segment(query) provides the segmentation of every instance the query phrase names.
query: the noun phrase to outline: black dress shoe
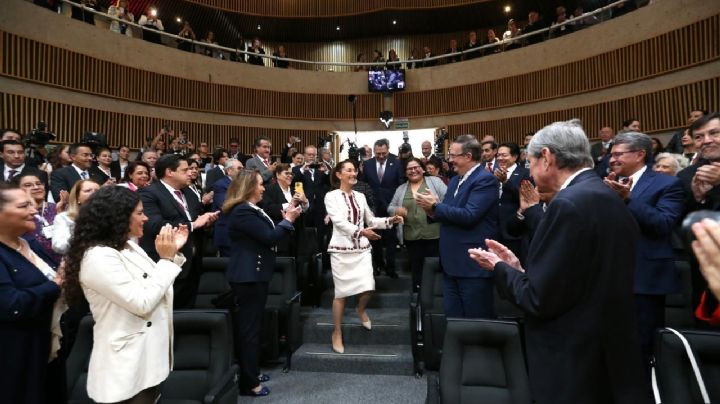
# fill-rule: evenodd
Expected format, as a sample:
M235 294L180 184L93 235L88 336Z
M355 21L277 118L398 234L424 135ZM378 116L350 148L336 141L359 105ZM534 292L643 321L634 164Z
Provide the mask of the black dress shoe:
M259 397L266 396L270 394L270 390L267 386L262 386L261 390L258 392L256 392L252 389L244 391L243 391L239 394L245 396Z

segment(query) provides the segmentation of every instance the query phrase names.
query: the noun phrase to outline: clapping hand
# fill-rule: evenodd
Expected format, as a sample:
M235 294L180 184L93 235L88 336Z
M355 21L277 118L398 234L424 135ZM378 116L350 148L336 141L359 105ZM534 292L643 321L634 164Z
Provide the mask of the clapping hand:
M182 224L177 227L173 229L174 240L177 250L179 250L184 246L188 239L189 235L189 229L187 225Z
M522 272L524 272L519 260L512 251L497 241L486 239L487 250L481 248L471 249L467 250L471 258L475 261L484 269L492 271L498 262L504 262L516 269Z
M431 212L432 208L432 204L433 206L439 199L428 190L424 191L426 192L420 193L415 193L415 201L418 206L423 209L426 213Z
M614 172L610 172L603 182L607 185L614 191L624 200L630 197L632 182L632 178L629 178L627 182L623 183L617 180L618 175Z
M507 180L507 171L505 167L499 166L493 173L498 180L502 183L505 183Z
M177 253L178 249L178 246L175 241L176 236L175 231L170 224L165 224L160 230L160 231L156 237L155 242L156 251L161 259L167 259L172 261ZM187 238L186 234L185 241Z
M540 201L540 196L537 190L529 180L523 180L520 184L520 210L523 212L529 208L539 203Z
M205 205L207 205L213 202L214 192L215 191L211 191L202 196L202 203Z
M720 225L716 222L710 219L705 219L700 222L692 224L692 230L697 239L692 242L692 248L698 261L700 269L707 282L710 289L716 297L720 297Z
M299 217L302 212L302 207L298 206L289 205L285 211L283 213L283 218L291 223L292 223Z
M67 207L67 203L69 194L66 190L61 190L59 194L60 198L60 200L56 205L56 211L59 213L64 212L66 207Z

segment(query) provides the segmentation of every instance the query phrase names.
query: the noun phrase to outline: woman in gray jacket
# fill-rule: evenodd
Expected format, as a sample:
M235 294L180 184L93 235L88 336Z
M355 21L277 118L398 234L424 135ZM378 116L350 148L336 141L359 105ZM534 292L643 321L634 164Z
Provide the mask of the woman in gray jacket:
M427 190L437 196L440 201L444 199L447 188L439 177L425 176L425 165L419 158L411 158L406 165L406 174L408 181L398 187L388 208L388 212L390 216L398 215L404 218L403 230L405 245L407 246L410 266L412 273L413 291L418 291L422 280L422 271L425 257L438 257L439 241L439 223L430 222L423 209L417 206L415 199L416 194L425 192Z

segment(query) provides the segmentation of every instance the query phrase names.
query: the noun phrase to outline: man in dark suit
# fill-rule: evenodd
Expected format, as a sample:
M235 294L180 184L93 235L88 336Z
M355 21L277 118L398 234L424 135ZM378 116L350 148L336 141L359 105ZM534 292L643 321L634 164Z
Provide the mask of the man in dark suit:
M233 178L243 169L242 163L238 160L234 158L229 158L225 164L225 169L226 175L215 182L213 186L213 201L212 212L220 211L225 200L227 191ZM214 227L213 242L222 257L226 257L230 256L228 232L227 226L228 224L228 219L226 215L220 213Z
M520 207L520 185L522 181L526 181L530 179L529 170L517 163L521 153L518 145L514 143L503 143L498 148L496 156L498 167L494 172L494 174L500 183L500 194L498 208L498 218L500 233L500 241L509 248L521 259L521 262L525 262L524 254L522 254L522 237L509 232L510 222L515 218Z
M498 164L496 158L498 147L497 143L493 140L486 140L481 143L481 160L483 168L484 169L492 174L498 168Z
M117 183L121 182L128 164L129 162L129 154L130 150L129 146L125 145L121 145L118 149L117 155L118 159L113 161L110 166L111 171L111 175Z
M271 142L269 138L265 136L259 136L254 143L255 154L244 163L247 170L256 170L261 174L265 186L269 185L272 180L277 162L270 162Z
M314 227L316 230L316 243L321 252L325 253L327 251L326 234L328 234L327 225L323 222L327 213L325 207L324 199L326 194L330 189L330 176L327 165L319 162L317 147L310 145L305 147L304 152L304 164L292 168L293 180L291 190L294 194L295 184L299 182L303 184L303 188L305 195L309 202L309 209L305 212L303 220L305 227ZM329 268L329 255L323 254L323 264L325 268Z
M633 284L638 228L634 218L621 199L603 183L591 169L592 161L589 142L578 121L554 123L540 130L533 138L528 148L531 174L541 194L552 196L531 242L527 265L524 270L518 260L507 248L492 240L488 241L488 250L474 249L469 252L482 268L495 273L495 284L500 294L516 304L525 312L525 333L529 378L533 397L538 404L592 404L610 403L621 404L650 403L645 386L634 309ZM602 211L612 212L611 221L604 215L598 215Z
M193 306L198 284L200 268L193 268L193 232L212 224L218 216L216 212L201 214L202 206L196 195L188 187L191 181L187 161L179 155L167 154L159 158L155 167L158 180L149 186L141 189L139 195L143 204L144 212L148 219L144 226L144 232L139 244L154 261L160 259L155 247L155 239L162 227L168 223L175 227L182 225L186 225L190 231L188 239L181 251L186 256L186 262L183 266L182 271L175 281L174 286L175 293L174 304L175 308L189 308ZM199 250L196 254L203 254Z
M613 129L609 127L602 127L599 132L600 142L592 143L591 149L591 153L593 160L596 164L602 162L603 158L609 151L615 134Z
M25 163L25 152L24 145L20 142L13 140L5 140L0 142L2 149L0 168L2 175L0 182L9 182L15 177L31 172L37 175L40 180L45 184L46 189L48 189L48 178L47 173Z
M485 171L480 163L481 151L480 143L471 135L464 135L455 139L450 146L449 153L457 175L450 180L447 192L443 201L438 201L437 197L427 192L416 197L417 204L434 220L440 223L440 259L444 274L443 305L447 317L484 318L493 317L493 290L492 273L480 271L467 254L468 249L484 245L486 239L495 239L499 235L497 214L498 208L499 182L492 173Z
M212 169L207 172L205 181L205 185L204 189L206 193L211 191L216 181L226 176L225 165L229 157L228 153L225 149L219 148L213 152L213 161L215 165Z
M70 191L75 183L84 179L91 179L103 186L105 181L97 175L97 172L91 172L93 151L92 146L85 143L75 143L70 146L69 150L69 154L72 161L71 165L59 169L52 172L51 177L51 192L54 200L59 202L61 191Z
M374 196L375 213L379 218L388 216L387 208L393 197L398 186L404 182L404 173L401 161L389 153L389 141L385 139L378 139L374 145L374 157L363 162L363 172L365 180L372 188ZM372 247L378 254L382 254L384 248L385 267L386 273L392 278L398 278L395 266L395 250L398 242L395 229L377 231L381 237L377 242L373 242Z
M683 216L685 195L679 179L652 171L647 165L652 159L652 140L646 135L634 132L626 132L616 137L610 153L610 167L612 171L604 181L623 199L640 227L640 237L636 257L634 292L640 342L648 371L651 363L655 330L664 326L665 295L678 292L680 287L679 274L675 265L675 256L672 245L673 230ZM649 371L647 381L650 387Z
M686 128L685 127L675 132L673 136L665 147L665 151L669 153L680 154L684 154L684 148L682 144L682 139L684 132ZM694 122L703 116L708 114L708 111L697 109L693 109L695 110L690 111L687 121L687 125L690 126Z
M685 202L686 212L690 212L698 210L720 210L720 113L712 112L701 117L693 122L689 128L690 136L697 142L701 142L699 162L684 169L677 174L683 184L687 197ZM700 273L697 262L690 253L692 270L692 297L693 307L697 307L700 297L707 287L707 283Z

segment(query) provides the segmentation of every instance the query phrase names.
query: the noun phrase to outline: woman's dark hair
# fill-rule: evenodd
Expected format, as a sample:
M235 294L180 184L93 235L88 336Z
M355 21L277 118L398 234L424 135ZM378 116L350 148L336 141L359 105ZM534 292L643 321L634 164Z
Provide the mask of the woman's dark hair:
M148 164L144 162L140 161L130 161L127 166L122 179L122 182L131 183L131 176L139 166L145 167L148 172L150 176L151 170Z
M275 171L275 177L277 178L283 172L289 169L291 169L290 168L289 164L285 163L280 163L276 166Z
M652 142L656 145L656 150L654 151L654 155L657 155L664 152L665 150L665 148L662 142L659 138L655 137L654 137L650 139L653 141Z
M427 174L426 169L426 163L421 160L420 158L416 157L412 157L406 161L405 164L405 168L407 168L407 166L410 162L414 162L418 163L418 164L425 173L426 174Z
M53 149L48 158L48 161L51 165L53 170L57 170L65 166L65 164L60 156L63 150L67 148L69 154L69 145L59 145Z
M357 171L360 164L356 161L351 159L347 159L342 161L335 166L332 171L330 180L331 184L334 189L338 189L340 186L340 181L337 177L337 173L339 173L347 163L352 164Z
M105 246L118 250L122 250L128 241L131 215L140 201L138 193L131 191L124 187L110 186L99 189L83 204L75 221L75 228L65 260L65 277L64 286L66 299L71 305L82 300L83 294L80 284L79 278L82 259L88 249L97 246Z
M202 190L202 175L200 172L200 162L197 160L192 159L188 159L188 166L190 166L194 164L196 165L198 169L198 173L197 177L193 180L192 180L194 185L200 190Z
M40 171L34 170L27 170L22 172L11 179L11 183L15 185L19 188L21 188L21 183L24 178L29 177L34 177L38 179L38 180L42 182ZM47 197L48 190L44 183L42 184L45 189L45 197Z

